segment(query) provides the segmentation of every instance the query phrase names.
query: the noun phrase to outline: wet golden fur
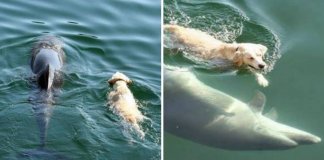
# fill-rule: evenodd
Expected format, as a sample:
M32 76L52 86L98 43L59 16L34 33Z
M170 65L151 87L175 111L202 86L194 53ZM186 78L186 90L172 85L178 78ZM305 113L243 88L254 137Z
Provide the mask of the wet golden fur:
M108 82L109 84L113 86L113 91L109 92L108 99L110 107L116 111L121 117L133 126L138 131L142 134L144 134L140 129L139 122L143 121L144 117L140 111L139 111L134 97L131 91L129 90L128 85L131 81L127 76L119 72L116 72Z
M180 46L190 50L190 53L199 58L206 60L225 59L233 62L236 67L250 67L259 70L266 68L267 64L262 60L268 48L260 44L246 43L226 43L216 39L212 36L205 32L195 29L191 28L187 28L177 25L164 25L164 32L170 36L172 41ZM261 73L253 72L255 75L258 82L261 86L267 86L268 82Z

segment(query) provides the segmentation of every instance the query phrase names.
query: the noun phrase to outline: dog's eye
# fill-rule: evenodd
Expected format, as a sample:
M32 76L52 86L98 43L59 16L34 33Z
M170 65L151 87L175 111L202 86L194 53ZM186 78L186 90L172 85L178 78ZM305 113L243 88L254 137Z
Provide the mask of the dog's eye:
M235 51L238 51L239 49L239 47L237 47Z
M248 58L251 60L254 60L254 58L252 57Z

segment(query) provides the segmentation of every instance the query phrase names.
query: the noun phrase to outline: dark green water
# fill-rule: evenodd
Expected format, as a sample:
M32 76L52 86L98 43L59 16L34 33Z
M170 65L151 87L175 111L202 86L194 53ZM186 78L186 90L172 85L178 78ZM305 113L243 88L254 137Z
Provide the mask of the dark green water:
M56 100L48 129L46 148L71 159L160 159L160 131L161 107L160 94L160 1L145 1L80 1L76 0L64 1L0 1L0 67L0 159L16 159L20 153L37 148L39 144L39 132L34 115L33 106L28 100L31 93L30 83L28 80L31 75L31 70L29 64L31 48L38 37L45 34L52 34L61 37L65 44L64 49L66 53L66 62L64 68L64 84ZM106 81L117 71L121 71L130 77L134 83L130 87L139 105L139 109L147 118L141 125L146 137L142 139L128 127L123 124L120 117L114 114L106 105L106 94L111 90ZM49 159L45 156L38 159Z
M266 111L275 106L279 116L278 121L282 123L310 132L324 139L324 131L323 127L324 115L323 83L324 79L323 63L324 55L322 49L324 38L324 29L323 13L324 1L316 0L311 2L304 0L290 0L286 1L274 0L270 1L248 0L231 0L227 1L215 0L190 0L184 1L165 0L164 5L164 23L174 22L185 26L197 28L215 34L221 39L228 42L244 42L261 43L267 46L269 50L266 59L273 67L266 75L271 84L265 89L258 85L251 74L246 73L236 74L228 73L224 74L207 69L187 58L180 55L165 55L164 63L179 66L197 66L195 72L203 82L247 103L252 97L256 90L262 91L267 97ZM208 159L235 160L240 159L257 160L261 159L265 160L280 159L290 160L323 159L324 155L323 151L324 147L323 141L319 144L302 146L290 150L280 151L230 151L208 147L165 133L164 146L164 159ZM172 52L164 47L166 53Z

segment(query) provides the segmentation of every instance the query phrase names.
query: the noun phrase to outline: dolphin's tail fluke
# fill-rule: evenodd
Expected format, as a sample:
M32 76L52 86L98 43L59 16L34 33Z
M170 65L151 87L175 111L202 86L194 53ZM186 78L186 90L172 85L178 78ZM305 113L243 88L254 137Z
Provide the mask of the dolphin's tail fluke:
M44 89L49 90L52 86L54 79L54 72L55 72L50 65L47 65L45 69L39 73L38 78L37 80L40 87Z

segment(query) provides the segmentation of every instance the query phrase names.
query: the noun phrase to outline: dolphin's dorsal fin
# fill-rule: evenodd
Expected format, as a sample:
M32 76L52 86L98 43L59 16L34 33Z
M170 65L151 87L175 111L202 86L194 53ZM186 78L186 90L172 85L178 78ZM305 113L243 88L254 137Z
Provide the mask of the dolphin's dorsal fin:
M37 80L40 87L43 89L49 90L49 88L51 88L54 78L54 72L50 65L47 65L46 68L41 71L38 76L38 80Z
M250 102L249 105L251 108L252 109L256 112L261 114L263 110L265 105L266 99L265 95L262 93L263 92L257 91L255 95Z
M278 114L275 108L271 108L265 115L267 117L273 120L277 120L278 118Z
M50 71L49 65L47 65L46 68L43 69L38 75L38 79L37 79L39 86L43 89L47 89L48 85L49 73L49 69Z

